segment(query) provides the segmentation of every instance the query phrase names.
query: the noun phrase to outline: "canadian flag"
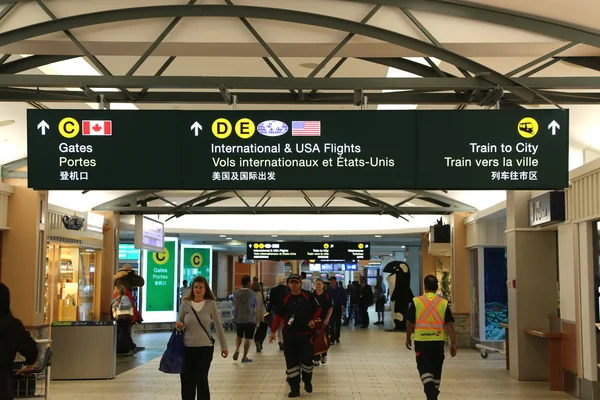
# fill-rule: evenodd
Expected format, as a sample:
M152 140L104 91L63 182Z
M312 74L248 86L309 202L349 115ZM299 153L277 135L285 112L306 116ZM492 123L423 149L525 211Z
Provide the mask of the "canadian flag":
M108 136L112 135L112 121L106 120L83 120L82 123L83 129L82 131L83 135Z

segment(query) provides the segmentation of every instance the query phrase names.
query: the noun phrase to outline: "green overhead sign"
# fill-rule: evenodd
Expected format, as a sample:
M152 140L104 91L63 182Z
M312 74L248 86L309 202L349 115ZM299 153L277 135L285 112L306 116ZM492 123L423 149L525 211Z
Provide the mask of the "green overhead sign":
M160 311L175 311L175 298L176 250L176 241L165 241L165 252L159 253L148 251L146 254L146 295L145 310L153 312Z
M563 110L522 110L461 111L295 111L122 111L28 110L28 186L35 189L98 189L183 189L423 189L564 189L568 183L569 113ZM136 179L122 171L134 168ZM131 152L132 147L144 150Z

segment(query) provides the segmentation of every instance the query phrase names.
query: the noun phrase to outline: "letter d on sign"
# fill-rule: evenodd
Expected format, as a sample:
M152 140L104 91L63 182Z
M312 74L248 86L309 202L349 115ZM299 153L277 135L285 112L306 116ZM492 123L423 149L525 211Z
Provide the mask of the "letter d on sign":
M220 139L225 139L231 134L232 130L232 125L227 119L223 118L219 118L213 122L212 127L212 132L214 136Z

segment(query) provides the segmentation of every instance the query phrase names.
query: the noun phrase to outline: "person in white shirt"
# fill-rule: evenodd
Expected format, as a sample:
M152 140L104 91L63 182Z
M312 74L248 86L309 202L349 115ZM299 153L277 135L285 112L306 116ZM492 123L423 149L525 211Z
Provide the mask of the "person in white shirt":
M312 280L307 278L307 276L306 272L302 272L301 274L302 280L302 290L312 292Z

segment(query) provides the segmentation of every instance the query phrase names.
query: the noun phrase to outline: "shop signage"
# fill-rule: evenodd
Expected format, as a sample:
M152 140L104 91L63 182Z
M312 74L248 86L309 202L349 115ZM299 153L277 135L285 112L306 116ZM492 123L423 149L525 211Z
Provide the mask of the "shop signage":
M312 263L326 263L365 260L370 259L370 242L247 242L247 258L257 260L308 260Z
M529 219L529 226L532 227L550 223L565 222L565 195L564 191L559 191L557 192L549 192L534 198L528 201L529 209L528 213Z
M166 241L164 245L164 251L159 253L147 251L146 256L146 305L145 310L150 312L165 311L171 311L175 310L175 295L176 251L176 241Z
M162 222L154 220L144 215L135 215L135 228L134 243L136 248L160 252L164 246L164 225Z
M182 245L182 272L181 281L187 280L190 287L194 278L198 276L201 276L207 279L210 285L212 285L212 247L204 245Z
M521 110L466 111L310 111L288 110L266 111L126 111L28 110L28 186L34 189L86 189L109 190L128 189L490 189L565 189L568 184L569 113L565 110ZM135 169L135 178L122 172L127 169ZM143 152L131 152L131 148L144 148Z
M133 244L125 244L121 243L120 245L119 243L119 260L139 260L140 250L136 249Z

